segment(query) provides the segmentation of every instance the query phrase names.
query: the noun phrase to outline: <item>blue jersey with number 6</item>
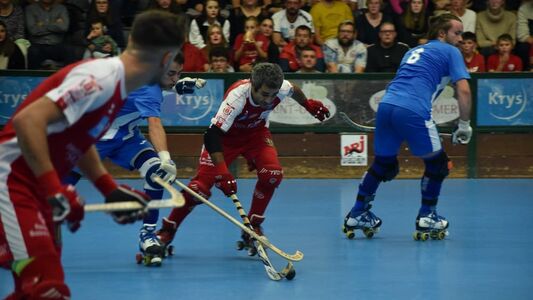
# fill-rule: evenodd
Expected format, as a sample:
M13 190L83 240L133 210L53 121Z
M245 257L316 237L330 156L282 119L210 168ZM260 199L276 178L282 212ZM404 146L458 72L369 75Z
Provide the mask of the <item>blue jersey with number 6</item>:
M394 79L388 86L386 92L380 103L387 103L408 109L428 120L431 118L431 111L433 102L444 88L451 81L453 83L461 79L469 79L470 77L459 49L447 43L441 42L437 40L432 40L426 44L416 47L408 51L403 58L398 71Z

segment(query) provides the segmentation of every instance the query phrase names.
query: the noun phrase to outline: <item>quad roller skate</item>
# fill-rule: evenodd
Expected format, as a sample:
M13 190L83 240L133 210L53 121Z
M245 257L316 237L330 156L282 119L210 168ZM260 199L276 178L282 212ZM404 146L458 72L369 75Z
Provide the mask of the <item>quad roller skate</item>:
M164 248L161 244L155 233L155 225L144 225L140 232L139 243L139 248L141 252L136 255L136 260L138 264L142 263L146 266L160 266L162 262Z
M162 225L161 229L157 231L156 235L164 249L163 248L163 253L164 257L172 256L174 251L174 246L170 244L174 237L177 230L177 226L176 223L166 218L162 218Z
M357 216L355 217L351 217L351 212L348 213L344 220L343 231L346 235L348 239L353 239L355 236L355 230L358 229L362 230L364 235L368 238L373 238L374 234L378 232L382 222L380 218L370 211L371 205L368 205L367 209Z
M257 254L257 250L254 244L254 239L250 235L243 231L242 230L241 237L242 240L236 242L236 249L240 251L246 249L249 256L254 256ZM253 228L254 232L261 236L263 235L261 224L264 220L263 216L253 214L251 218L250 217L250 222Z
M448 235L448 231L449 223L444 217L437 215L436 211L432 211L432 212L426 215L418 215L416 221L416 230L413 234L414 240L426 241L430 238L434 240L442 240Z

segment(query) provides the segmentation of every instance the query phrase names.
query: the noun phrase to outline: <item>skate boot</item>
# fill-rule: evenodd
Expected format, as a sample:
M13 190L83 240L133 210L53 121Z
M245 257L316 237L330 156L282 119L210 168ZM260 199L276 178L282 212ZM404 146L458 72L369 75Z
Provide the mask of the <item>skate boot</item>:
M166 218L162 218L162 225L161 229L156 232L157 237L161 243L164 249L163 250L164 257L170 256L174 255L173 254L174 245L170 245L177 231L177 227L176 223Z
M156 227L155 225L145 225L140 229L139 244L139 248L141 253L137 254L136 258L138 264L142 263L147 266L160 266L162 262L162 258L164 253L164 248L161 244L155 233Z
M348 239L353 239L355 236L355 230L358 229L362 230L364 234L367 238L373 238L374 234L378 232L382 222L380 218L370 211L371 206L372 205L368 204L365 210L356 216L352 216L350 211L347 215L344 220L343 232L345 233Z
M237 250L242 251L240 250L246 249L249 256L254 256L258 253L256 247L254 243L255 239L252 238L249 234L242 230L241 238L243 240L237 241ZM261 225L265 218L261 216L253 214L250 219L250 224L252 225L254 232L261 236L263 235L263 233Z
M442 240L448 235L448 231L449 223L444 217L438 215L435 210L428 214L424 215L419 214L416 219L416 230L413 234L414 241L415 240L427 241L430 238L434 240Z

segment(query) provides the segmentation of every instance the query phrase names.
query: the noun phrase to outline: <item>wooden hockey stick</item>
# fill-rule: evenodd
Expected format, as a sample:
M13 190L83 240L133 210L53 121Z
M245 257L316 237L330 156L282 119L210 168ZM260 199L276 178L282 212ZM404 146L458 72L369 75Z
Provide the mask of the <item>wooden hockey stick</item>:
M258 255L263 263L265 270L267 274L271 280L278 281L283 278L287 278L288 280L292 280L296 274L293 266L292 262L289 261L285 268L279 273L273 266L268 256L266 251L261 243L257 243L253 239L254 246L256 247ZM242 220L244 225L253 230L253 228L237 196L234 194L230 196Z
M180 192L179 192L173 187L158 176L155 176L151 179L159 184L169 192L171 196L169 199L153 200L148 202L147 209L155 209L177 207L181 207L185 204L185 200ZM125 202L102 203L94 204L86 204L84 207L85 212L104 212L123 211L140 209L144 208L139 202L135 201L129 201Z
M259 235L249 228L245 226L223 210L218 207L209 201L199 194L194 191L184 184L177 180L176 179L175 183L197 199L211 208L234 224L240 228L255 239L266 247L270 249L277 254L286 259L292 261L298 261L302 260L304 256L302 252L297 250L294 254L289 254L285 252L278 248L274 245L264 236Z
M362 132L374 132L376 127L372 126L368 126L362 125L354 121L350 118L349 118L347 114L343 112L339 112L339 114L344 121L349 125L354 128ZM453 134L447 133L439 133L439 136L450 136Z

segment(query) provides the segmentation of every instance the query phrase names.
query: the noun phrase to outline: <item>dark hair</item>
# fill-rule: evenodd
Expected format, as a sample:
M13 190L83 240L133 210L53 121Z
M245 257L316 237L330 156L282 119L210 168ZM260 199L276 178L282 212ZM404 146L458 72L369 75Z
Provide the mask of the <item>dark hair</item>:
M0 21L0 26L3 26L6 32L5 38L4 41L0 42L0 54L2 54L8 57L10 57L15 51L15 47L17 47L17 45L10 39L7 27L5 22L1 20Z
M460 18L452 14L448 13L445 13L438 16L434 17L430 19L430 23L428 35L428 39L437 39L440 32L441 31L447 32L452 26L451 21L454 20L461 22Z
M184 64L184 56L182 52L183 51L178 51L178 52L175 57L174 60L177 64L182 65Z
M301 56L304 51L311 51L315 52L316 55L316 50L310 46L306 46L301 49L299 49L298 57L302 57Z
M229 62L229 53L228 48L222 47L213 47L209 52L209 59L210 63L212 59L214 57L224 57L228 59Z
M463 40L469 40L473 41L477 43L477 38L475 34L471 32L463 32L462 37Z
M142 48L163 47L181 47L184 41L184 31L178 27L178 16L168 12L156 10L150 10L141 13L136 16L133 23L131 33L131 38L135 46Z
M501 35L497 38L497 43L499 43L501 41L507 41L511 43L512 44L514 44L514 41L511 35L506 33Z
M298 31L303 30L308 31L309 34L313 33L311 32L311 28L309 26L305 25L299 25L297 28L296 26L295 33Z
M251 75L251 79L252 87L256 90L260 89L264 85L270 88L275 88L280 89L283 83L284 77L282 70L279 65L270 63L259 63L252 68Z
M351 25L355 33L356 29L356 27L354 22L350 20L343 20L345 21L340 22L337 29L338 29L337 32L340 32L341 27L347 25Z

